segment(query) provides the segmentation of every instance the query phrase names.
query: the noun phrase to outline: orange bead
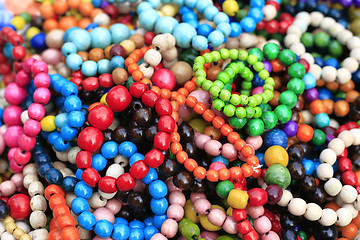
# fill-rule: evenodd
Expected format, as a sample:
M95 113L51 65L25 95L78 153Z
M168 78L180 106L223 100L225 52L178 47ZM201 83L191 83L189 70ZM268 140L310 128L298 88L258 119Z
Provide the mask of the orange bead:
M52 218L50 221L49 225L49 229L50 231L55 230L59 229L58 228L56 221L56 218Z
M185 87L188 91L190 93L194 91L196 87L196 84L195 83L191 81L187 81L184 85L184 89Z
M212 123L215 128L219 129L225 124L225 120L221 117L219 116L217 116L213 118Z
M135 63L133 63L129 65L128 68L128 73L131 74L137 70L139 70L139 66Z
M205 121L210 122L212 121L215 116L215 113L210 109L206 109L202 115Z
M186 99L185 96L181 95L178 95L176 98L176 100L180 106L185 104L186 103Z
M156 86L152 86L151 90L155 92L159 97L161 93L161 89L160 88Z
M172 116L176 123L177 121L178 123L179 117L179 116L177 112L172 112L171 116Z
M68 207L66 206L68 205L59 205L55 206L53 210L53 214L54 218L58 218L60 216L70 213L70 211Z
M186 103L190 108L194 108L197 103L198 102L196 97L192 96L188 96L186 102Z
M41 5L40 9L40 13L42 17L42 18L46 19L54 17L55 13L54 12L53 6L49 4L45 4Z
M78 27L83 28L81 29L85 29L88 25L92 23L90 18L81 18L78 22Z
M235 147L237 151L241 151L242 149L246 144L246 143L243 139L239 139L235 141L234 144Z
M63 196L59 194L55 194L51 196L49 202L49 206L52 210L55 206L62 205L66 205L66 202Z
M48 32L54 29L58 28L58 23L55 19L51 18L49 18L45 20L43 24L43 28L45 32Z
M347 238L345 238L341 237L343 238L339 238L336 240L350 240Z
M353 217L352 223L354 223L359 229L360 227L360 214L358 214L354 219Z
M221 138L221 134L220 130L215 128L216 127L211 126L207 126L204 131L204 134L209 136L211 139L215 140L219 140Z
M93 21L95 17L100 14L104 13L102 9L98 8L93 8L93 9L90 14L90 17ZM106 26L99 25L101 26L98 27L105 27L106 29Z
M53 184L46 187L45 192L45 194L44 194L47 200L49 200L51 196L55 194L59 194L63 196L64 198L65 196L65 194L62 189L58 186L54 184Z
M172 154L176 155L178 153L182 151L182 145L179 143L172 143L170 147L170 149L172 153Z
M135 59L129 56L125 61L125 66L128 67L130 66L128 65L135 63L136 65L136 63Z
M349 239L350 240L355 239L355 238L358 234L358 230L359 230L357 226L355 225L357 224L352 223L348 224L348 225L341 228L342 236Z
M187 89L185 88L181 88L177 90L178 93L186 97L190 94L189 93Z
M241 168L242 167L234 166L236 167L231 167L229 170L230 174L230 178L233 180L237 180L241 178L244 175L242 174L243 172Z
M171 101L171 105L172 105L173 112L177 112L179 108L179 104L175 101Z
M349 113L350 109L349 103L344 100L340 100L336 102L335 101L334 107L334 111L335 115L339 117L343 117L347 115Z
M60 15L62 15L66 13L68 9L68 4L66 0L56 0L53 4L53 6L55 14Z
M332 201L334 202L330 202L325 205L324 208L328 208L333 210L336 211L341 208L340 207L340 206L337 205L336 202Z
M243 176L246 178L250 177L253 173L254 172L253 167L250 166L246 164L245 163L242 167L243 172Z
M66 227L75 227L75 221L72 215L70 214L66 214L64 215L63 215L56 219L57 221L57 225L58 225L60 229L62 229Z
M333 113L334 107L334 101L330 99L324 99L322 100L326 108L326 112L329 116L330 115Z
M326 107L322 100L318 99L310 103L310 111L315 115L319 114L320 113L325 113L326 111Z
M206 109L206 105L203 103L199 102L194 106L193 110L198 114L203 114Z
M200 52L200 54L201 56L206 53L210 53L210 51L207 47L207 49Z
M228 133L229 135L232 131L233 133L233 129L229 124L225 124L221 127L220 131L221 129L221 134L224 136L228 136Z
M229 179L230 177L230 171L228 169L224 168L223 168L218 171L219 175L219 180L224 181Z
M170 134L170 138L171 142L174 142L172 143L176 142L180 142L181 139L179 133L175 131L174 132Z
M314 129L310 126L305 124L301 124L300 126L299 124L297 135L296 135L299 140L303 142L307 142L311 141L312 138L314 133Z
M201 180L205 178L206 176L206 169L203 167L199 167L199 166L195 168L193 172L194 177Z
M272 71L274 72L278 72L282 71L285 67L278 59L273 59L275 60L271 60L270 62L272 66Z
M150 79L146 78L143 78L140 82L145 84L149 86L150 86L150 89L152 87L152 83Z
M185 151L181 151L177 153L176 156L177 161L181 164L182 164L188 159L188 155Z
M314 240L316 239L312 236L308 239L310 240Z
M59 21L59 28L63 30L64 31L68 30L70 28L75 27L77 26L77 22L75 18L71 16L64 16L66 17L62 17Z
M171 96L171 91L167 89L161 89L161 98L169 99Z
M176 99L179 95L176 91L172 91L171 101L172 100L176 100Z
M138 70L136 70L136 71L132 73L132 78L133 76L134 81L139 82L143 77L144 79L144 73L142 71Z
M63 229L62 228L61 235L62 239L71 240L76 240L80 239L79 233L77 228L73 227L67 227Z
M196 167L198 166L197 162L193 159L190 158L188 159L184 162L184 166L189 172L193 172Z
M214 170L208 170L207 173L206 177L208 181L213 182L217 182L219 180L219 176L218 171Z
M89 112L94 108L97 106L102 105L104 105L100 102L96 102L92 104L88 107L88 110Z
M59 231L53 230L55 231L50 231L47 237L47 239L56 240L62 240L62 239L61 235Z
M253 166L257 166L259 165L259 161L258 157L254 155L251 155L247 157L246 162L248 165Z
M256 178L255 179L260 177L262 173L260 168L255 168L253 174L251 176L252 178Z
M80 6L81 2L81 0L67 0L68 4L68 7L71 9L76 9Z
M228 141L233 144L236 140L240 139L240 135L236 132L232 131L234 132L229 133L227 136Z
M255 154L254 148L250 145L246 144L243 148L242 147L241 154L246 158L250 156Z

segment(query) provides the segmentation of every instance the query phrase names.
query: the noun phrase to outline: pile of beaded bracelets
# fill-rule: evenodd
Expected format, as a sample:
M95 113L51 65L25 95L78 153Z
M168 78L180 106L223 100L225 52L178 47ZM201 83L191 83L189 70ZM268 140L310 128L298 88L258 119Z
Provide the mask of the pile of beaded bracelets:
M351 79L351 74L358 70L359 66L360 46L360 39L352 34L350 31L345 29L340 23L336 23L334 19L329 17L324 17L322 13L318 12L313 12L310 14L306 12L301 12L296 15L296 18L292 25L287 29L287 35L284 40L285 47L287 47L299 56L305 58L310 64L310 71L316 80L320 78L327 82L332 82L336 81L340 84L343 84L347 82ZM315 64L311 56L307 52L306 54L304 45L300 42L300 38L310 25L316 27L320 27L321 30L328 32L331 36L336 38L340 43L346 45L350 52L349 57L345 58L343 62L342 67L337 70L335 67L327 66L321 69L319 65Z

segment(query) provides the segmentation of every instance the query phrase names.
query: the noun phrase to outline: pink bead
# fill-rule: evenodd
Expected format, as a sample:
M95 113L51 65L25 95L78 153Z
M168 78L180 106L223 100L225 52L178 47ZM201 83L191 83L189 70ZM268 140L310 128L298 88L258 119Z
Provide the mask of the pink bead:
M211 140L207 142L206 141L205 148L204 148L206 152L207 153L212 156L217 156L219 155L221 151L220 150L222 146L222 145L219 141L215 140Z
M24 88L25 87L29 84L31 80L30 75L23 70L20 70L16 75L16 84L19 86Z
M197 213L201 215L205 215L209 213L212 207L210 202L206 199L197 199L194 203L194 207Z
M0 184L0 192L2 196L10 196L14 194L16 190L16 186L15 183L9 180L5 181Z
M207 91L201 90L197 90L192 92L188 95L191 96L195 97L198 101L199 102L204 103L207 109L208 108L210 107L210 95Z
M233 159L237 158L237 151L233 144L229 143L225 143L222 147L221 153L223 157L224 157L228 159Z
M184 119L190 115L193 111L192 109L185 104L180 106L179 107L178 111L179 119Z
M165 182L167 186L169 192L178 191L180 191L180 189L175 186L173 182L173 177L169 177Z
M41 128L41 125L39 121L31 119L28 119L25 123L23 127L24 131L25 134L29 136L33 137L37 136L40 132Z
M102 219L108 220L110 222L114 224L115 220L115 216L114 215L109 209L102 207L97 209L93 212L93 213L97 221L101 220Z
M195 143L198 148L203 150L205 148L205 144L209 141L211 140L210 136L209 136L205 134L203 134L199 135L199 136L195 138Z
M36 88L44 87L45 88L49 88L51 83L51 81L49 75L45 73L41 73L37 74L34 78L34 84Z
M247 214L249 214L253 219L257 219L258 218L264 214L264 207L262 206L248 206L246 209Z
M133 187L133 191L138 192L140 192L144 190L145 188L145 184L140 180L136 180L136 184L134 188Z
M4 135L8 128L9 127L5 124L1 126L0 129L0 135Z
M4 138L1 134L0 137L0 155L3 153L6 147L5 143Z
M257 136L255 137L249 136L248 138L247 136L246 143L248 144L252 146L253 146L254 150L257 150L262 146L263 140L261 136Z
M232 216L227 216L225 221L223 225L222 226L223 230L230 234L236 234L237 232L237 223Z
M10 180L13 182L14 182L15 186L18 188L23 186L23 179L24 177L22 173L17 173L13 175Z
M61 51L58 50L53 48L49 48L42 52L41 56L42 60L46 62L47 64L55 66L56 65L62 61L62 55Z
M33 96L34 100L34 102L39 103L45 105L49 102L51 97L51 93L49 89L41 87L42 88L37 88L34 92Z
M5 98L7 102L13 105L19 105L25 100L26 96L26 89L18 86L17 84L13 82L6 86L5 93Z
M45 110L44 106L38 103L33 103L29 106L28 110L28 114L29 118L39 121L40 121L44 118L45 114Z
M178 191L174 191L170 193L169 198L169 203L172 204L178 204L183 207L184 207L184 206L186 202L186 200L185 196L182 192Z
M151 81L157 86L162 89L164 88L169 90L172 91L175 86L176 82L176 79L174 75L170 70L163 68L156 70L153 74L151 78Z
M184 210L183 207L178 204L172 204L168 207L167 211L167 215L168 219L174 219L175 221L179 221L183 218L184 214Z
M27 151L31 151L35 146L36 142L36 138L34 137L27 136L26 134L22 134L19 139L18 142L19 148L22 150Z
M47 64L43 61L38 61L34 63L33 64L31 67L32 74L35 75L42 72L44 73L48 73L48 68Z
M4 111L3 115L3 119L6 125L7 124L9 126L17 125L21 125L22 124L21 119L21 115L22 111L21 107L14 105L10 106L8 106Z
M176 234L178 230L178 224L175 220L171 219L166 219L163 223L161 227L161 233L167 238L173 238Z
M23 151L19 148L16 148L14 152L14 156L13 154L14 159L17 164L22 165L26 164L30 161L31 157L31 152L27 151Z
M29 58L25 60L23 64L23 69L26 73L30 74L31 72L31 67L36 60L37 59L31 58Z
M266 233L261 236L261 240L280 240L279 236L273 231L269 231L271 232Z
M257 87L253 89L252 94L252 95L256 94L260 94L263 93L263 87Z
M210 170L215 170L219 171L218 170L226 168L226 165L224 163L220 162L213 162L209 167Z
M109 199L105 207L111 211L114 215L118 213L121 209L122 205L121 201L120 201L116 199L111 199L110 201Z
M190 199L193 204L197 199L206 199L206 195L203 193L192 192L190 196Z
M8 161L10 161L9 165L11 169L12 170L17 173L18 173L22 172L25 166L26 165L20 165L15 162L14 158L13 158Z
M202 233L201 231L200 237L205 239L208 240L214 240L220 236L217 232L203 231Z
M5 134L4 133L4 138L5 142L8 147L17 147L18 145L18 139L23 132L23 128L20 126L10 126L7 130Z
M254 227L256 231L260 234L264 234L270 231L272 226L271 222L270 221L266 216L263 216L255 220L254 221Z
M216 226L222 226L226 218L226 216L225 212L217 208L214 208L210 210L210 212L207 217L210 223Z
M156 233L156 234L152 236L150 240L168 240L168 238L167 238L163 235L160 233ZM186 240L185 237L184 239Z

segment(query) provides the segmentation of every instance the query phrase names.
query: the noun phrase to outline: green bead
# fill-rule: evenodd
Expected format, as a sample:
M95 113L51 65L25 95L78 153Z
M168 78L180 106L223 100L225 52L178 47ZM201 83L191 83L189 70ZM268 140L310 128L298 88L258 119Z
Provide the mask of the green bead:
M276 125L278 121L278 119L275 113L270 110L265 112L264 111L263 109L263 115L262 113L261 119L264 123L264 126L266 130L268 130L273 129ZM267 105L269 104L265 104L263 105Z
M258 105L262 103L263 99L261 95L259 94L254 94L253 97L256 101L256 105Z
M213 83L213 82L209 80L205 80L202 85L201 87L206 91L210 91L208 90L212 87Z
M231 68L232 69L237 73L239 73L240 68L238 64L236 63L230 63L227 68Z
M219 111L223 111L222 110L225 105L225 104L222 100L218 99L215 99L212 104L215 110Z
M335 98L338 98L345 99L346 93L344 92L340 92L336 94L335 93Z
M251 70L249 74L244 80L247 81L251 82L253 80L254 76L253 72Z
M198 77L203 76L201 77L206 77L206 72L203 70L200 69L196 71L195 76Z
M258 62L254 64L253 67L255 71L259 72L264 69L264 64L262 62Z
M321 130L319 129L315 129L314 132L313 137L311 141L311 143L317 146L319 146L323 145L326 141L326 137L325 133Z
M216 86L220 88L221 89L223 89L225 85L222 81L218 80L217 80L213 82L213 86Z
M252 85L252 83L247 81L243 81L241 84L242 89L248 90L251 89Z
M197 225L193 223L188 223L190 224L187 224L183 227L181 232L184 237L188 240L191 240L199 238L200 234L200 229Z
M257 136L261 135L264 131L264 124L262 120L258 119L252 119L247 123L246 128L246 133L250 136Z
M256 98L255 98L252 96L251 95L248 99L248 104L246 104L250 107L254 107L257 106L257 102Z
M322 57L322 55L318 53L314 52L311 53L311 54L314 58L317 57Z
M263 89L264 91L267 90L272 92L274 90L274 86L269 84L264 83L266 84L263 85Z
M205 60L206 63L210 63L213 62L213 58L212 54L208 53L203 54L202 56Z
M247 61L250 65L254 65L258 60L256 56L254 55L250 55L250 53L247 59Z
M235 78L235 76L237 73L234 69L230 68L227 68L223 71L227 73L228 73L231 79Z
M248 90L242 89L240 92L241 95L248 96L250 95L250 90Z
M331 41L328 48L329 50L329 54L334 57L337 58L341 56L343 52L343 48L341 44L336 40L332 40L334 41Z
M286 49L282 50L279 54L279 59L280 61L283 65L288 66L296 61L296 57L295 53L290 50Z
M240 50L239 53L239 57L237 58L241 61L246 61L248 57L248 52L244 50Z
M304 82L301 79L297 78L291 78L287 85L287 89L293 92L298 96L299 96L304 92L305 88Z
M210 89L209 92L212 96L217 97L218 97L221 90L218 86L213 85Z
M235 113L236 116L241 119L246 117L246 111L244 107L237 107Z
M239 104L244 105L242 106L248 105L249 99L250 98L244 95L242 95L240 96L241 100L241 103Z
M192 48L189 48L185 50L180 54L179 59L180 61L184 61L188 63L188 64L192 66L193 65L194 65L195 58L200 54L199 52Z
M265 88L263 93L266 94L270 102L270 99L271 101L274 95L273 94L273 90L269 91L271 90L267 90Z
M272 164L267 170L265 174L265 181L268 186L272 184L276 184L277 185L283 189L287 188L290 185L291 181L291 176L289 171L287 168L280 164Z
M229 104L225 106L223 112L227 117L230 117L234 116L236 108L236 107L230 104Z
M298 231L297 234L300 238L302 240L307 240L307 236L305 232L303 231Z
M230 75L226 72L222 71L224 72L220 72L217 77L218 80L221 80L225 85L230 79Z
M224 60L229 58L230 54L228 49L224 48L220 50L220 54L222 59L224 59Z
M269 78L270 75L268 71L264 69L260 71L258 75L259 75L259 77L263 80L267 80L265 79Z
M254 118L260 118L262 115L262 111L260 107L255 107L254 109L255 111Z
M303 65L299 63L294 63L293 65L292 63L288 69L288 74L290 77L291 78L303 78L306 72L305 73L305 69Z
M200 76L196 78L196 82L197 86L201 87L202 85L206 80L206 78L202 76Z
M227 235L223 235L218 237L217 236L216 240L235 240L235 238L231 236Z
M193 67L193 71L195 71L195 72L199 70L203 70L204 69L204 65L200 63L194 63Z
M274 43L268 43L264 45L263 50L264 57L269 60L273 60L277 58L279 54L279 49L280 49L278 45Z
M127 81L125 85L125 87L129 90L132 84L135 82L131 76L130 76Z
M255 114L255 111L253 107L247 107L245 108L246 110L246 118L253 118Z
M197 58L196 56L194 63L206 64L205 63L205 58L202 56L198 56Z
M314 42L316 46L320 48L324 48L328 46L330 42L330 35L324 32L317 32L314 37Z
M224 90L221 90L219 97L222 101L226 102L229 101L229 100L231 96L231 92L227 90L223 89Z
M224 85L223 89L227 90L231 92L231 86L233 82L233 80L230 81L226 84Z
M232 94L230 98L230 103L234 105L235 106L239 105L241 101L240 95L236 94Z
M314 41L314 37L312 33L305 32L301 37L301 43L303 43L303 44L306 48L310 48L313 47Z
M209 54L211 54L213 58L213 62L216 62L220 60L221 58L221 56L219 52L217 51L213 51Z
M229 55L232 60L237 60L239 52L237 49L230 49L229 51Z
M259 61L261 62L263 60L264 56L262 51L258 48L252 48L248 53L256 56L258 60Z
M229 118L229 125L234 128L234 129L239 130L243 128L247 122L247 120L244 116L244 118L240 118L236 116L232 116L234 117Z
M281 34L277 32L278 33L271 34L270 38L268 39L273 39L277 40L281 43L284 42L284 36L286 35L282 34ZM278 17L275 17L275 19L278 19ZM279 10L278 13L280 12Z
M291 109L296 105L297 101L297 97L295 93L291 91L288 90L281 93L279 99L279 104L283 104L288 106Z
M26 23L30 23L32 19L31 15L30 14L26 12L23 12L18 15L24 19Z
M245 64L242 62L238 62L235 64L237 64L239 68L238 73L242 73L240 72L244 71L245 67Z
M237 12L236 19L239 21L248 15L248 11L245 10L245 9L241 9Z
M271 86L275 86L275 80L271 77L269 77L265 79L265 83L268 84L273 85Z
M261 109L263 113L267 112L272 110L271 106L269 104L265 103L266 104L263 103L258 106L261 108Z
M232 182L231 182L227 180L226 181L222 181L217 184L216 189L216 193L217 193L219 197L223 198L227 198L228 195L231 190L235 188Z
M188 224L192 224L193 223L190 219L184 218L179 222L179 226L178 224L179 227L180 233L184 227Z
M288 106L284 105L280 105L276 107L274 111L277 117L279 122L282 124L284 124L288 122L291 118L292 114L291 110Z
M240 73L240 75L242 78L247 78L249 75L251 71L248 67L243 68L245 69Z
M262 102L260 103L265 104L270 101L270 100L267 94L263 93L260 94L262 98Z

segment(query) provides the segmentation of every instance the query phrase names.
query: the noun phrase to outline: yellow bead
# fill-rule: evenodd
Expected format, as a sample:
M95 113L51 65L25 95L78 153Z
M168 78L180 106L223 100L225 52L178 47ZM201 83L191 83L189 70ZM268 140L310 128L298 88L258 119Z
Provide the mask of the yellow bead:
M234 0L227 0L223 2L222 7L223 12L227 14L229 16L235 16L238 11L239 11L239 7L238 3Z
M192 200L187 200L187 201L184 207L184 217L190 220L196 224L199 223L199 218L192 202L190 201Z
M7 223L14 223L15 222L13 218L10 216L9 216L5 218L3 222L6 226Z
M222 229L222 227L221 226L217 226L210 223L208 219L207 215L200 215L199 218L200 218L200 222L203 227L204 228L209 231L218 231ZM217 208L223 211L225 210L220 206L218 205L212 205L212 208Z
M234 210L230 207L229 207L226 212L227 217L228 216L232 216L232 211Z
M13 222L9 222L11 223L7 223L5 226L6 230L7 231L12 234L17 227L15 223Z
M33 37L39 33L40 33L40 30L36 27L31 27L27 30L26 35L27 40L29 40L30 41Z
M26 23L25 19L20 16L16 16L11 20L11 24L16 28L16 30L20 31L19 30L23 29L26 24Z
M107 93L105 94L101 97L100 102L105 105L108 106L106 100Z
M24 234L26 233L20 228L16 228L13 233L13 235L16 239L20 239L20 237Z
M274 164L280 164L286 167L288 165L289 157L287 152L283 147L276 145L274 145L267 149L264 156L265 163L268 167Z
M45 117L40 121L41 125L41 129L46 132L50 132L56 130L55 120L55 116L50 115Z
M245 209L247 205L248 199L249 197L247 193L241 190L237 189L232 189L234 190L231 190L228 196L227 200L229 204L232 208L241 209Z
M20 238L19 240L32 240L31 236L28 234L23 234Z
M131 40L125 40L120 43L120 44L125 50L127 55L128 55L135 50L136 47L134 42Z
M200 133L204 133L205 129L207 126L207 124L205 120L198 118L191 120L189 123L190 126L198 132Z
M177 8L176 10L175 6L168 4L163 5L160 9L160 11L164 14L162 15L167 16L174 17L176 15L177 11Z

